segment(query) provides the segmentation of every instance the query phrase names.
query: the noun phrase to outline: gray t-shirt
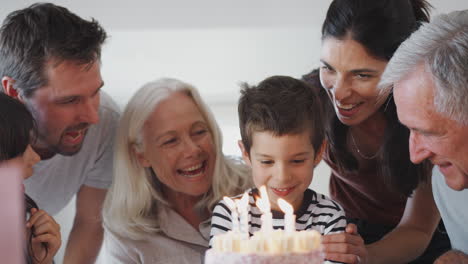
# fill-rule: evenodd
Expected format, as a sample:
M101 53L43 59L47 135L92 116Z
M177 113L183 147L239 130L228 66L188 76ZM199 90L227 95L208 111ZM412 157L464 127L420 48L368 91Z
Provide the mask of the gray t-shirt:
M60 210L64 208L71 199L79 190L82 185L98 188L107 189L110 185L112 181L113 161L113 148L116 130L120 113L119 108L109 96L102 91L100 96L99 119L99 123L90 127L83 143L82 149L76 154L72 156L64 156L58 154L47 160L37 163L34 167L34 174L24 182L26 192L31 198L35 200L39 207L52 215L57 214Z
M467 204L468 200L468 188L461 191L456 191L452 189L446 184L444 177L436 165L433 170L432 183L433 194L438 209L440 213L447 231L453 249L456 249L468 254L468 208Z

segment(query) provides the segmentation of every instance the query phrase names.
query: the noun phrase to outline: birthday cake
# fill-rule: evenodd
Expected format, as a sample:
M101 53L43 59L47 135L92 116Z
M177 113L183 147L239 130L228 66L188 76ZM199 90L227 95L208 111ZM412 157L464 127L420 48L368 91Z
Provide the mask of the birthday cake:
M249 264L253 263L260 264L294 264L320 264L324 262L324 258L321 246L321 236L317 231L311 230L288 232L281 230L276 230L269 232L257 232L250 238L246 233L228 232L214 237L213 240L212 248L207 251L205 257L205 264L213 264L217 263L228 264Z

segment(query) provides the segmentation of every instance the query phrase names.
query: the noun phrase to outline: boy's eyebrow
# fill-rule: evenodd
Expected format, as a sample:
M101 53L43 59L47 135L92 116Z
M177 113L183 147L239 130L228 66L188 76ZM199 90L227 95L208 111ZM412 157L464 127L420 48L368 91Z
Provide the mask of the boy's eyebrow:
M299 156L311 154L310 153L309 151L305 151L303 152L302 152L291 155L293 157ZM267 158L271 157L271 156L267 154L258 153L254 155L262 157L267 157Z
M266 154L256 153L256 156L265 157L271 157L271 156Z
M306 151L302 152L292 155L295 156L307 155L311 152Z

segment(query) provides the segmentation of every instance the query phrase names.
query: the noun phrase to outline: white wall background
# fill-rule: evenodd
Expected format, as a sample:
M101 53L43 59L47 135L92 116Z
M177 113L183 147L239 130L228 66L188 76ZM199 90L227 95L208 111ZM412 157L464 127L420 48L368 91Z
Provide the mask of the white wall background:
M163 77L175 77L195 85L213 110L224 134L224 150L226 154L240 155L236 142L240 138L237 123L236 104L240 82L257 83L267 77L276 74L298 77L318 66L320 46L320 27L330 0L292 0L288 1L274 0L193 0L137 0L129 1L107 0L103 1L89 0L74 1L70 0L51 1L63 5L84 18L94 17L105 27L110 37L103 49L103 63L102 72L105 83L104 89L123 107L132 94L146 82ZM57 263L61 263L65 246L74 215L74 200L56 217L61 224L63 235L63 246L56 259ZM434 7L433 14L455 10L468 9L468 0L429 0ZM316 170L312 187L318 191L328 195L329 168L321 163ZM25 7L35 1L2 0L0 15L2 19L11 11ZM105 256L100 256L99 263L105 263Z

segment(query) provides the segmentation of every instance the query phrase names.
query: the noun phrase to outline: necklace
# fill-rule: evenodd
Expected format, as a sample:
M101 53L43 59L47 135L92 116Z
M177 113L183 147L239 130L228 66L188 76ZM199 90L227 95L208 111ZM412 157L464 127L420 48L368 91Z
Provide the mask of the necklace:
M380 148L377 150L375 154L369 156L365 154L360 151L357 145L354 137L351 131L349 131L350 133L354 148L355 148L359 156L360 156L364 159L369 160L371 160L377 157L380 151Z

